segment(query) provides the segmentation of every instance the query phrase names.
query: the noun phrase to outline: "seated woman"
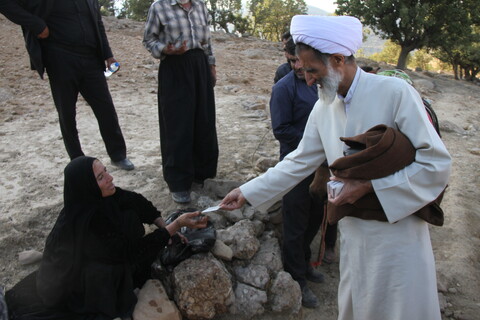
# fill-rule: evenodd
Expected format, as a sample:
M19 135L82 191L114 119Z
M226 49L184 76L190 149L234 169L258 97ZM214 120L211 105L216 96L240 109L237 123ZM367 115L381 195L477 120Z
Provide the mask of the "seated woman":
M157 209L140 194L115 187L112 177L101 162L94 158L83 156L72 160L65 169L64 196L64 205L51 232L47 238L42 262L39 269L28 276L6 293L6 299L11 319L80 319L111 320L117 317L129 319L136 303L135 288L140 288L150 276L150 267L158 253L181 227L202 228L207 225L207 217L199 218L200 212L187 213L180 216L172 223L166 226ZM154 224L159 228L146 236L143 223Z

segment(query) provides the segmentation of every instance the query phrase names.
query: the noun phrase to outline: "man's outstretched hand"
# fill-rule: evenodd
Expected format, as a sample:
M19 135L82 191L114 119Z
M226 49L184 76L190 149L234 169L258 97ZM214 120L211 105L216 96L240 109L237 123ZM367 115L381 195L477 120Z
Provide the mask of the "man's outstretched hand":
M226 195L225 197L220 204L220 208L223 210L232 210L241 208L246 202L246 199L239 188L236 188Z

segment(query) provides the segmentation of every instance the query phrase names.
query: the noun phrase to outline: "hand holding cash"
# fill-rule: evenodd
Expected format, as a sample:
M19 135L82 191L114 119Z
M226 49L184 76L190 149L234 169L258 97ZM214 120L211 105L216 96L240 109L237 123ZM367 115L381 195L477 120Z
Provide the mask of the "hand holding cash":
M329 197L329 202L337 206L347 204L352 204L367 194L374 192L372 184L370 180L364 180L348 179L334 180L335 178L331 177L331 181L327 183L327 190Z
M215 206L211 207L210 207L206 209L205 209L200 213L206 213L220 210L220 205Z
M344 186L344 184L342 181L332 180L327 183L327 191L331 198L334 199L340 194Z

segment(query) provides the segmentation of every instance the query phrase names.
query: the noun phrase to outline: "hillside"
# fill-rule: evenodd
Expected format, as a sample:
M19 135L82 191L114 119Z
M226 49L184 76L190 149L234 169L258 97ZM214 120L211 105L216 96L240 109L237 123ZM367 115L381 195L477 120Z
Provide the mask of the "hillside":
M37 74L30 70L20 28L0 16L0 137L0 284L9 288L38 266L18 264L18 253L30 249L42 251L45 239L62 205L63 169L68 162L58 124L58 117L51 98L48 81L39 79ZM423 96L431 99L440 121L444 140L453 158L453 172L442 206L446 214L445 226L431 228L432 243L437 264L438 283L444 319L477 319L480 312L480 168L480 87L470 83L455 80L449 75L410 72L417 88ZM249 38L240 38L215 32L213 44L217 59L218 82L216 87L217 121L220 155L217 178L243 182L259 174L255 164L260 157L278 159L278 144L272 135L268 115L268 101L276 67L285 61L280 44ZM171 201L166 185L162 178L157 110L157 62L141 45L143 23L105 18L107 33L115 56L121 65L121 70L108 81L128 147L129 156L137 167L133 172L124 172L109 166L117 185L142 193L165 213L179 207ZM311 285L323 303L318 310L304 309L298 318L331 320L336 319L336 288L338 284L338 264L319 267L326 275L326 283ZM108 167L109 163L93 113L81 98L78 105L78 128L85 153L100 158ZM287 320L284 316L266 314L256 320L278 319ZM226 316L217 318L233 320Z

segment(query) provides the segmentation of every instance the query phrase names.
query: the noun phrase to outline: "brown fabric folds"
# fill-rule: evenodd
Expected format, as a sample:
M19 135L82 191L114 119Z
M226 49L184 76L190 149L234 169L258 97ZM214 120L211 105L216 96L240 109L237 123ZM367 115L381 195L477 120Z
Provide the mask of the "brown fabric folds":
M368 180L382 178L402 169L414 161L416 150L407 137L397 130L383 125L377 125L363 134L347 138L339 138L357 152L338 159L329 167L334 176L341 178ZM367 220L388 221L381 205L375 193L371 193L366 195L353 204L348 204L336 206L329 202L327 206L327 219L330 224L336 223L345 216L351 216ZM432 224L439 226L443 225L444 215L439 205L443 197L443 192L436 200L414 213L419 217Z
M319 197L324 197L324 196L327 192L327 186L326 186L329 181L330 176L330 172L328 168L328 166L324 166L322 165L317 169L315 173L314 178L309 187L309 191L312 196Z
M363 134L348 138L341 137L340 140L352 149L362 151L338 159L330 165L333 175L340 178L347 178L367 180L382 178L402 169L412 163L415 158L415 149L407 137L399 131L384 125L377 125Z
M438 226L442 226L444 223L444 214L443 210L440 206L446 187L439 196L432 202L426 206L414 213L416 215L420 218L433 225Z

